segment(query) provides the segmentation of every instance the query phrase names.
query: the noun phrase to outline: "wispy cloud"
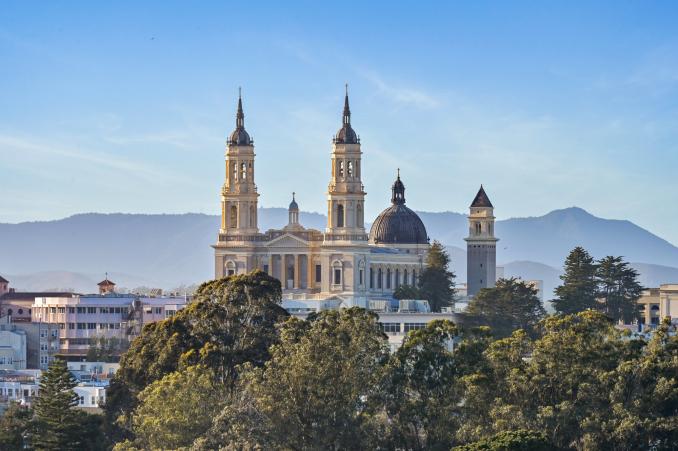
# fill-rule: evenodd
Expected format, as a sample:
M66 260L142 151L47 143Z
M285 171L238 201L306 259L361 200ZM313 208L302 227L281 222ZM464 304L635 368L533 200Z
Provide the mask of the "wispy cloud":
M85 151L77 149L76 146L62 146L51 143L46 143L33 139L12 135L0 134L0 156L6 152L27 152L42 155L51 155L93 164L106 167L132 175L140 177L160 178L164 179L168 177L167 171L160 171L142 164L137 161L133 161L102 152L89 149Z
M358 70L359 75L376 87L378 92L392 101L403 106L414 106L421 109L432 109L440 106L440 102L437 97L421 90L410 87L397 86L386 81L376 72L372 70Z

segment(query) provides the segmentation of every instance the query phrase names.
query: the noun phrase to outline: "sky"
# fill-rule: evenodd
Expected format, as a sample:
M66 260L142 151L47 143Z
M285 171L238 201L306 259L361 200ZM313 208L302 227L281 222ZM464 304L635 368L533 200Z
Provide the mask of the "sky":
M219 214L219 190L223 183L225 139L234 128L238 88L242 86L246 128L255 139L256 177L262 207L286 207L294 190L301 210L325 212L332 136L340 127L345 82L349 84L353 127L361 137L367 218L372 218L389 205L390 187L400 167L408 206L416 210L465 212L482 182L500 219L542 215L554 209L578 206L600 217L629 220L678 245L678 2L577 2L232 2L41 2L5 0L0 13L0 223L56 219L83 212L176 213L193 212Z

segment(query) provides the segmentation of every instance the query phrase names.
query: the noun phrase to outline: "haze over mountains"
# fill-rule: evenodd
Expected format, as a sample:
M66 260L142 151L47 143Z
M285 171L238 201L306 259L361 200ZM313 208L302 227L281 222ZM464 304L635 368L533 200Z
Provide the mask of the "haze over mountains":
M0 274L10 280L12 286L24 290L71 288L77 291L91 292L106 273L121 286L130 288L144 286L169 288L201 282L212 277L214 269L211 245L215 239L219 222L219 217L201 214L163 215L124 214L92 214L75 215L61 220L0 225ZM582 245L597 258L607 255L622 255L641 272L643 285L649 286L678 281L678 248L665 240L628 221L597 218L578 207L553 211L541 217L518 218L496 221L496 233L499 238L497 257L498 264L504 266L504 275L544 280L546 297L559 282L558 276L566 255L575 246ZM468 230L466 215L452 212L419 212L430 237L448 246L458 280L464 283L466 275L465 244L463 240ZM287 223L287 210L282 208L262 208L259 212L260 229L279 228ZM301 212L301 223L307 227L323 230L326 219L322 214Z

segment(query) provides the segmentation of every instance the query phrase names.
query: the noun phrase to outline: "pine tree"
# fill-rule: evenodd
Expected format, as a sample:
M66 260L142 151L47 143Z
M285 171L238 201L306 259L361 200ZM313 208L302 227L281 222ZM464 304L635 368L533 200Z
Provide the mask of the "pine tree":
M556 299L553 300L553 306L558 312L568 314L576 313L588 309L596 308L597 303L596 299L597 291L596 271L597 267L592 256L583 247L576 247L569 254L564 265L564 274L560 276L563 283L555 289Z
M598 302L598 308L603 311L606 315L616 321L622 320L627 323L633 321L638 315L637 301L641 295L643 288L638 281L638 272L623 261L622 257L607 256L598 262L597 277L599 290L598 297L602 303Z
M423 299L428 299L432 311L439 312L442 307L453 305L455 292L455 274L448 269L450 258L443 245L439 241L434 241L429 250L426 261L426 267L422 272L419 279L419 292Z
M78 412L74 408L78 403L79 399L73 388L78 384L68 369L65 361L55 359L41 376L39 394L34 404L35 422L35 428L31 438L31 444L37 450L73 450L80 449L80 429Z

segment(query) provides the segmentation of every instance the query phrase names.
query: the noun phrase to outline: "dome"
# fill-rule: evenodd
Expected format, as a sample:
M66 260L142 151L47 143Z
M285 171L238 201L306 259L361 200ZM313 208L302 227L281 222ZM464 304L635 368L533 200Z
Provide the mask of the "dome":
M289 205L288 210L294 210L298 211L299 209L298 205L296 202L295 198L295 194L293 191L293 198L290 204Z
M394 183L392 189L392 205L381 213L376 219L372 225L369 236L370 242L374 244L428 244L428 238L427 233L423 223L417 214L412 210L405 206L404 186L398 174L397 180Z

